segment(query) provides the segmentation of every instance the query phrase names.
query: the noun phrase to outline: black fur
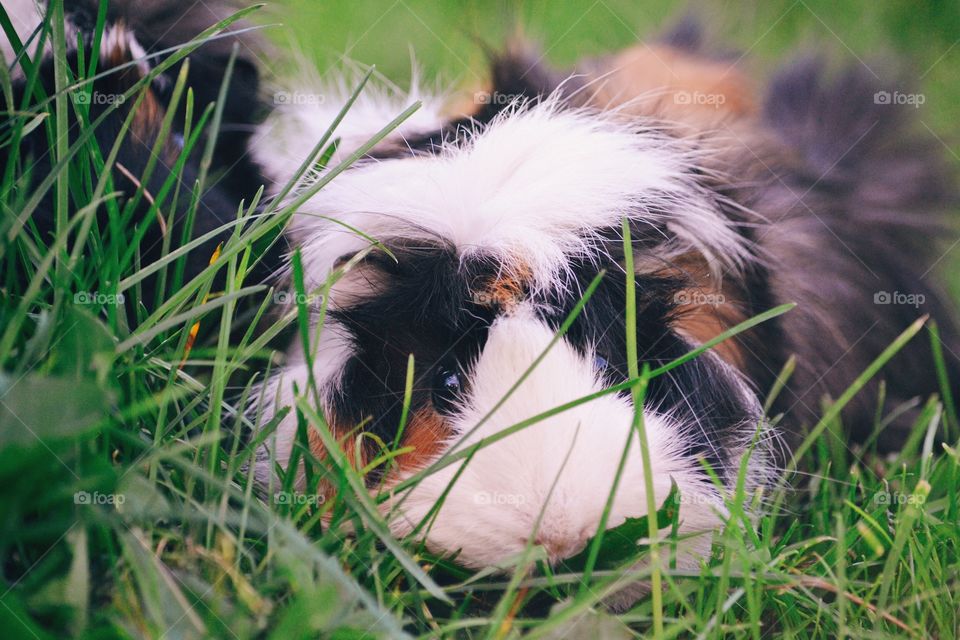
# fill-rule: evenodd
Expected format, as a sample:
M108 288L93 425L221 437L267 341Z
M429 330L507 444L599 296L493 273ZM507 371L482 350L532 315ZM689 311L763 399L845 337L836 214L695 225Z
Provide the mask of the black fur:
M698 357L651 379L646 393L645 404L689 427L689 432L682 434L690 458L702 457L721 479L730 479L728 474L736 471L725 466L734 458L735 437L746 423L758 424L759 416L747 403L733 373L711 357ZM539 308L545 320L557 331L601 268L607 269L605 275L578 318L569 329L566 338L585 355L591 346L604 361L603 374L612 385L629 380L628 370L625 315L626 304L626 279L621 262L576 261L573 266L576 282L567 293L550 295ZM672 326L677 307L677 294L689 284L684 278L640 275L636 280L636 336L639 361L654 369L678 359L693 349L693 345L676 333Z
M222 132L218 137L206 191L199 195L198 214L193 227L193 237L207 233L234 219L241 200L249 201L263 181L257 167L247 158L246 145L258 111L257 89L258 77L257 66L250 57L247 43L239 49L224 112ZM107 25L126 25L149 54L185 43L231 13L222 3L211 3L184 15L178 2L150 1L109 3ZM188 84L195 93L195 119L218 95L232 46L238 37L209 42L191 54ZM19 170L32 177L27 192L49 173L53 165L45 132L41 126L21 140ZM139 247L142 264L147 265L159 258L163 239L156 216L147 216L151 204L142 197L128 224L148 227ZM174 248L182 239L186 213L199 170L203 141L186 161L172 229ZM89 60L99 2L92 0L78 0L65 3L67 21L76 27L85 51L85 60ZM152 156L155 139L143 139L133 131L124 138L116 162L139 179ZM185 129L182 112L174 120L174 131L144 189L156 195L171 174L180 149L175 142ZM131 99L118 108L95 130L95 138L104 157L109 152L135 100ZM123 95L142 75L134 66L121 71L108 74L94 82L91 90L101 95ZM30 221L42 242L50 242L54 229L52 192L48 192ZM188 279L206 267L216 245L229 234L229 230L188 254L184 276ZM169 100L179 68L179 64L158 77L149 87L150 98L163 109ZM113 170L114 187L124 193L120 206L137 191L137 185L123 171ZM55 93L52 58L43 58L39 79L46 96ZM25 96L26 86L23 76L14 78L14 98L18 105L30 104L33 98ZM156 279L145 282L143 299L137 302L149 308L154 304ZM103 114L110 104L93 102L90 106L91 122ZM75 139L82 127L71 109L69 127L71 141ZM109 227L106 209L101 206L97 222L102 230ZM68 63L74 70L78 63L77 51L68 49ZM0 167L6 167L9 161L8 149L0 149ZM133 60L128 53L114 65ZM97 72L109 71L104 60ZM163 214L169 214L169 207L163 206Z
M778 299L800 301L799 309L781 320L784 342L778 351L798 354L798 370L787 393L776 406L797 421L813 421L823 393L836 398L896 336L921 315L928 314L940 324L947 361L955 384L960 364L954 306L936 284L937 262L944 256L944 239L955 235L956 224L948 216L956 211L958 188L935 139L916 128L915 111L910 105L878 104L877 92L909 91L908 84L883 85L865 68L855 67L832 79L820 62L810 59L793 65L774 78L765 106L765 121L800 161L781 168L777 180L753 196L751 204L774 221L757 241L776 262L771 274L771 288ZM890 405L915 396L925 396L938 391L929 344L924 335L911 342L881 373L889 385ZM845 415L848 427L856 438L867 437L877 400L876 382L858 396ZM881 292L922 295L926 300L918 307L902 304L875 305L874 296ZM904 425L883 435L881 445L896 447L905 436Z
M372 287L370 295L355 303L331 312L331 320L347 331L356 353L347 364L333 402L332 419L349 427L370 420L363 428L390 444L400 423L409 354L415 355L415 370L411 411L430 407L434 372L441 366L465 371L482 350L488 329L495 316L495 308L474 301L471 293L478 281L495 276L497 265L480 257L463 263L450 247L421 243L415 246L399 241L386 243L397 260L383 254L370 255L361 269L370 273L371 282L383 282Z

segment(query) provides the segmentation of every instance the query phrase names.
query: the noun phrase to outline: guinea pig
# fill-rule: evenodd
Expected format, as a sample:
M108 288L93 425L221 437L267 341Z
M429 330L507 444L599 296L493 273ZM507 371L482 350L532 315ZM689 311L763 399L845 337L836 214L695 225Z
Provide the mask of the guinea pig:
M388 495L380 504L395 535L424 537L427 548L469 567L499 567L535 543L554 564L577 554L597 531L645 515L678 487L680 533L687 540L677 564L692 566L710 550L711 532L724 523L728 497L739 484L750 496L781 480L790 451L820 417L823 397L838 398L901 332L925 315L937 319L949 378L957 381L959 344L952 309L933 277L958 190L935 138L918 133L908 87L883 83L861 64L835 74L815 59L798 60L764 82L748 77L742 62L705 52L696 28L686 23L660 40L558 71L527 45L515 44L491 58L490 83L457 110L455 98L375 81L355 95L356 73L334 74L275 94L272 112L256 127L259 43L239 29L192 52L189 73L200 105L217 99L227 67L234 71L221 107L225 125L206 169L197 157L185 158L187 179L215 170L221 178L202 193L185 193L173 215L173 236L182 237L188 200L200 202L194 235L221 229L264 180L270 194L302 200L285 233L292 252L272 266L293 292L307 291L312 330L288 347L284 363L252 396L251 416L272 427L254 472L264 487L272 486L277 463L288 472L303 424L310 454L322 461L335 446L365 470L366 489ZM91 96L123 96L172 50L231 12L218 2L184 11L167 0L110 2L99 57L104 72L91 81ZM133 133L119 145L113 184L125 193L160 192L181 149L171 136L147 185L133 178L153 162L178 66L152 78L141 101L113 111L94 99L89 113L106 119L94 134L107 150L127 116ZM869 439L882 394L890 407L939 390L928 342L913 339L843 409L851 441ZM75 47L92 48L100 3L82 0L66 7L69 64L82 59ZM14 0L8 11L21 41L36 37L41 18L37 3ZM21 140L21 155L37 163L33 178L52 170L41 126ZM913 421L907 411L878 435L880 449L897 448ZM52 194L37 203L33 222L46 238L54 227ZM190 253L188 278L206 267L218 237ZM162 230L147 228L142 250L146 263L160 256ZM38 78L49 93L55 90L52 55L44 54ZM797 306L728 337L744 322L787 303ZM31 85L15 69L10 82L18 104ZM300 478L299 491L328 493L333 487ZM137 221L149 217L151 205L137 199ZM179 138L195 124L170 119ZM408 116L379 140L380 132L401 113ZM398 453L380 465L381 449L395 445ZM163 298L148 282L146 299Z
M680 493L679 532L690 537L680 563L691 566L710 549L710 535L726 515L725 500L739 481L752 493L780 480L789 451L821 414L823 397L837 398L901 332L925 314L938 319L951 372L957 369L956 335L949 306L930 274L939 254L933 249L957 190L935 142L914 129L909 106L881 98L903 86L882 84L859 65L835 74L815 59L798 60L762 83L745 75L742 62L709 55L688 25L658 41L558 71L527 45L512 45L491 60L490 82L465 109L451 111L452 97L373 82L339 118L359 78L352 74L294 86L280 103L250 140L250 152L277 190L295 176L331 125L336 144L293 193L298 194L353 155L358 159L304 202L290 222L287 238L302 269L304 291L325 295L308 300L315 332L290 346L283 366L261 388L252 410L268 418L304 397L351 460L365 466L394 442L405 452L365 475L371 491L397 491L381 505L395 534L424 536L427 548L471 568L501 566L533 542L555 563L578 553L603 524L611 528L664 502L674 482ZM853 440L869 437L882 378L889 403L937 392L927 341L914 339L846 406L842 416ZM297 441L297 411L288 412L268 439L258 477L267 484L277 463L286 469ZM750 318L791 301L797 307L714 345L715 338ZM369 150L364 143L418 99L422 106ZM881 433L880 447L896 448L910 423L905 419ZM764 401L791 357L794 371L765 413ZM649 497L636 420L644 426L654 496ZM309 449L320 460L330 453L309 419ZM634 374L645 366L660 373L649 378L638 408ZM707 343L713 347L678 365L676 361ZM627 324L627 304L635 305L635 323ZM638 354L635 368L627 349L633 340ZM303 491L331 491L323 482Z

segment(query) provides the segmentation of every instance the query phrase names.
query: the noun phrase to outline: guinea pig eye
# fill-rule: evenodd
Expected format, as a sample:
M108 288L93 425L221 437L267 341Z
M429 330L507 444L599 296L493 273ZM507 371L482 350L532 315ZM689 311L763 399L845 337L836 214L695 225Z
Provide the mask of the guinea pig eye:
M433 404L438 412L449 414L453 411L462 391L462 383L461 374L455 366L441 365L435 371L433 383Z
M601 355L597 354L594 357L594 367L597 372L603 373L607 371L610 366L609 361Z

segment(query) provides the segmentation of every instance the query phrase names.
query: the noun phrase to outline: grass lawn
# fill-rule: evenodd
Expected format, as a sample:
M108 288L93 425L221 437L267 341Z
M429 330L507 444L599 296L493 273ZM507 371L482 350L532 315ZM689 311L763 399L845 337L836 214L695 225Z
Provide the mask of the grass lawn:
M899 455L881 458L869 445L850 450L837 414L856 388L824 405L823 417L800 451L791 485L758 497L738 490L730 500L730 518L698 572L662 570L662 598L644 598L626 612L609 613L601 603L626 583L651 580L653 571L637 566L646 546L622 557L598 541L592 569L549 568L532 548L509 573L467 572L416 543L391 537L360 475L345 459L304 460L308 473L335 483L338 497L326 502L295 492L291 473L265 498L247 471L259 443L249 433L269 434L277 419L241 415L257 380L278 361L271 347L283 331L306 330L304 308L274 317L268 290L249 275L265 241L279 233L297 203L244 202L215 262L191 282L182 278L182 255L169 246L157 262L145 265L136 248L143 225L130 222L130 209L111 188L110 153L82 134L70 141L59 135L68 112L87 117L69 86L90 74L62 68L56 93L11 106L9 74L0 75L0 102L10 125L0 129L0 145L13 148L26 130L45 129L57 167L26 188L19 169L0 166L0 591L0 635L11 638L114 637L207 638L464 638L798 637L958 637L960 628L960 425L953 403L934 396L917 400L915 433ZM410 46L427 76L468 88L481 82L483 59L473 35L495 44L518 23L544 43L548 58L560 64L627 45L685 11L679 3L621 0L572 2L292 0L270 4L256 20L288 24L268 30L278 49L295 45L325 70L344 52L399 82L410 76ZM818 51L887 73L877 58L904 56L925 99L918 115L956 159L960 126L960 3L774 1L749 3L709 2L703 12L713 39L746 52L761 77L794 51ZM54 237L40 236L29 219L45 193L52 194L57 222ZM151 308L139 305L147 279L163 273L163 303ZM670 525L683 510L664 505L661 549L671 548ZM917 324L901 338L936 342L934 327ZM322 425L306 392L296 408L306 422ZM875 429L905 406L878 406ZM201 114L185 87L177 85L176 100ZM204 124L213 135L220 125L218 112L210 108ZM203 139L186 137L185 146L206 155ZM51 29L53 45L64 45L64 31ZM111 224L97 224L96 212L105 211ZM196 343L188 348L194 323L200 323ZM174 187L166 197L190 199ZM948 254L943 269L959 263Z

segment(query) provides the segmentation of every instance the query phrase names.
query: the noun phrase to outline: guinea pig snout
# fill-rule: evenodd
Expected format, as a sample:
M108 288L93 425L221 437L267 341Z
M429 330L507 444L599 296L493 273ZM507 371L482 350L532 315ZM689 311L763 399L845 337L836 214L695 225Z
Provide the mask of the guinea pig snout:
M545 530L542 526L534 539L534 543L543 547L551 564L553 564L576 555L584 549L595 530L591 528L559 528L547 527Z
M549 416L550 410L603 389L589 354L583 354L563 339L551 345L554 333L549 327L518 314L497 323L491 330L484 351L469 372L469 384L463 408L448 418L452 432L464 438L453 447L458 450L483 444L464 461L426 476L411 489L402 506L403 516L396 519L395 530L402 535L414 529L423 518L433 518L426 537L426 546L435 552L456 554L457 562L472 567L499 566L522 553L530 541L541 546L552 564L580 553L600 525L605 504L611 504L607 528L644 514L646 507L643 472L633 424L634 408L628 399L608 393ZM655 473L655 498L661 502L670 490L671 476L676 474L664 444L671 434L668 424L652 413L645 418ZM511 386L542 353L547 353L512 393ZM542 417L518 430L502 434L534 416ZM434 504L442 499L442 506L434 513Z

